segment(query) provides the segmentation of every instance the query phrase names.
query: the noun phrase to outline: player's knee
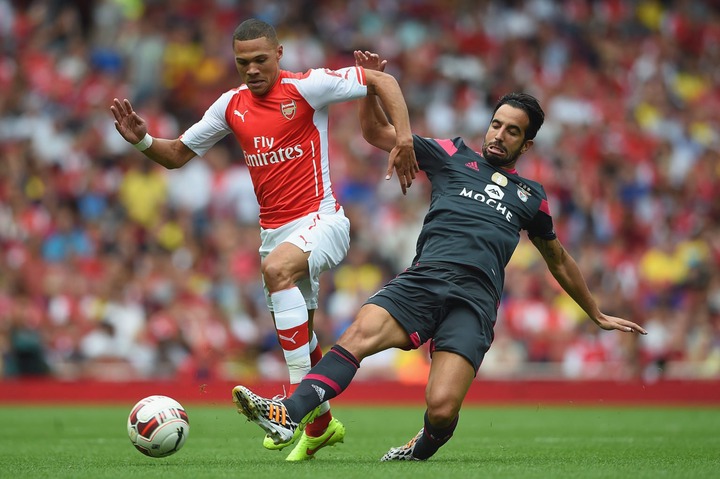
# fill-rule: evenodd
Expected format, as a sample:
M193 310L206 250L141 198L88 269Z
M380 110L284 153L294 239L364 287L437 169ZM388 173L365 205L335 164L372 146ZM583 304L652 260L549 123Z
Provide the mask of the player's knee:
M338 344L352 353L359 360L388 348L383 343L377 329L372 327L368 322L360 320L356 320L342 335L338 341Z
M292 285L292 277L291 270L284 264L280 262L271 261L267 262L264 262L261 267L261 271L266 285L271 292L277 291L282 289L286 289Z
M338 344L356 356L356 358L360 360L366 356L366 350L368 341L371 339L368 335L366 330L363 328L356 322L351 325L342 335L338 340Z
M448 427L455 419L459 412L462 401L457 399L450 395L442 392L426 393L426 398L428 417L431 423L438 427Z

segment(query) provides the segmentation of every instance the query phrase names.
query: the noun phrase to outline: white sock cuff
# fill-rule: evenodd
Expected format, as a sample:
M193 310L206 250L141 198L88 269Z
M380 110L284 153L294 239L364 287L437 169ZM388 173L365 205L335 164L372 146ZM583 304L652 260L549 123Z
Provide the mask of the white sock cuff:
M270 296L273 306L274 312L279 313L300 307L306 308L305 299L297 286L289 289L279 291L271 294Z
M317 336L313 330L312 337L310 338L309 345L309 350L312 354L312 351L314 351L318 344L318 341Z
M321 403L320 407L320 411L319 415L321 415L325 413L330 410L330 405L329 401L324 401L326 402Z

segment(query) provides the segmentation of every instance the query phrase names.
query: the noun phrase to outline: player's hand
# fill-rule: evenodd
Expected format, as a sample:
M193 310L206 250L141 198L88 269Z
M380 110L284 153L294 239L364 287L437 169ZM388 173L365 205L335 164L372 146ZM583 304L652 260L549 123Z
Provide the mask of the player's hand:
M145 121L133 109L129 100L125 99L121 102L119 99L115 98L110 109L115 119L114 125L116 129L125 140L131 144L135 144L141 141L147 132L147 126Z
M419 169L411 138L408 142L396 145L390 152L386 174L386 180L392 179L394 170L397 174L398 180L400 184L403 195L407 194L407 189L411 186ZM355 50L354 54L356 66L371 70L383 72L387 64L387 60L381 60L379 54L366 51Z
M363 51L355 50L354 55L356 63L356 66L371 70L383 72L387 64L387 60L380 60L380 56L378 54L367 51Z
M618 330L624 332L637 333L645 335L648 334L646 330L634 322L617 317L604 315L597 323L599 327L605 330Z
M409 144L397 145L391 150L388 161L388 168L386 174L386 181L391 178L394 170L396 171L403 195L406 195L407 189L411 186L413 181L416 177L416 173L420 170L416 159L412 141Z

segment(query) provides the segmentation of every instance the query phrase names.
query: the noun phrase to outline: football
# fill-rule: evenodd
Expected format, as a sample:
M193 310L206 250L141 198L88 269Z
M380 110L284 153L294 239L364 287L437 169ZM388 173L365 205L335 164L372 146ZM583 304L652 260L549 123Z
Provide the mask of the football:
M154 395L145 398L136 403L128 416L127 429L130 440L137 450L147 456L157 458L170 456L182 448L190 431L188 414L182 405L170 397L159 395Z

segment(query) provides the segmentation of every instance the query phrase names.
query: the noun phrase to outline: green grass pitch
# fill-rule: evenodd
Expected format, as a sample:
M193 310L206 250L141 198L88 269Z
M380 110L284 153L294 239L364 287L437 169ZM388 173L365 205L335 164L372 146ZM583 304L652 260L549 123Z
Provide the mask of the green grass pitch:
M460 423L452 440L427 462L379 463L379 459L389 447L403 444L421 428L422 407L355 407L336 405L333 412L347 427L346 443L320 451L316 459L302 463L285 463L286 452L267 451L261 447L262 431L237 414L232 405L185 404L192 426L185 447L171 458L155 459L144 457L132 447L126 434L127 415L131 406L0 406L0 478L195 478L295 478L434 478L639 478L720 478L720 408L707 408L543 406L504 407L474 406L463 409Z

